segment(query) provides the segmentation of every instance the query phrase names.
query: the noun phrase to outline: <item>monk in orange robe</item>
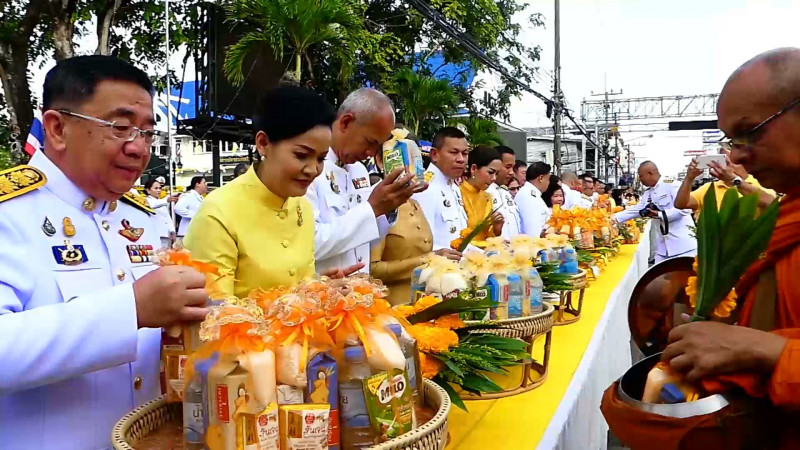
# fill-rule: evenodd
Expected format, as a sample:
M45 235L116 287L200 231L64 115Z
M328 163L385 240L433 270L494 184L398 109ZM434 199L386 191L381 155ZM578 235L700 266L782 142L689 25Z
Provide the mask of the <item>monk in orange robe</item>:
M675 328L669 335L670 343L662 357L672 368L686 374L689 381L701 381L710 391L722 391L736 384L754 397L767 397L773 405L789 413L800 410L800 188L797 180L800 175L800 49L786 48L767 52L757 56L740 67L727 81L718 101L718 125L730 139L731 159L734 164L741 164L767 187L788 194L781 201L776 227L765 254L750 267L737 286L740 302L744 298L738 325L732 326L714 322L695 322ZM763 327L764 308L756 304L759 280L774 269L775 309L767 308L771 333L750 327ZM781 432L781 448L800 448L800 430L795 423L791 426L783 426Z

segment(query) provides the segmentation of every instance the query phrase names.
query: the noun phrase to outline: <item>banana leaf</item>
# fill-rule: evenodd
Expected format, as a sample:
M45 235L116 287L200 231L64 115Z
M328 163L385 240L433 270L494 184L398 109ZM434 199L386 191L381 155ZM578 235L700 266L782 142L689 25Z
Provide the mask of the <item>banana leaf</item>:
M446 299L422 311L409 316L407 320L413 324L430 321L445 315L456 314L461 312L474 311L481 311L496 306L495 302L488 298L482 299L470 299L459 297Z

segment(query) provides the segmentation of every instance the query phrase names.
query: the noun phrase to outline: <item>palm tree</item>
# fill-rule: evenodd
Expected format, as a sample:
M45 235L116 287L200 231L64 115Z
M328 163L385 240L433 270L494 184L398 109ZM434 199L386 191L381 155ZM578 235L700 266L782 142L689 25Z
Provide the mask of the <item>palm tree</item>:
M478 145L488 145L493 147L504 144L504 141L497 131L497 124L491 120L473 116L458 119L454 125L462 124L468 137L470 144L473 148Z
M248 55L265 47L271 49L276 58L281 59L289 51L293 52L295 66L292 77L300 82L302 74L302 60L305 59L309 76L313 79L313 65L308 55L309 49L316 45L326 43L334 54L343 61L346 70L351 70L355 60L356 47L354 42L364 30L362 7L358 0L234 0L227 7L227 21L239 25L245 30L238 42L228 47L223 68L226 76L236 85L241 85L244 81L243 64Z
M434 78L430 76L422 75L408 67L398 70L393 79L393 83L388 92L397 96L400 109L400 115L406 125L413 129L415 135L419 133L420 124L424 121L440 117L443 124L446 117L457 110L459 101L455 91L447 80Z

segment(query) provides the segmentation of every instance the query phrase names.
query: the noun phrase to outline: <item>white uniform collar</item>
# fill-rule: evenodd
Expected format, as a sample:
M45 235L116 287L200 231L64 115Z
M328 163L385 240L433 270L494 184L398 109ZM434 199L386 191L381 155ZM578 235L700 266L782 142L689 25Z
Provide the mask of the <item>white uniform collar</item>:
M47 182L44 187L66 203L85 213L91 213L104 215L109 213L112 205L112 202L97 201L93 211L86 210L83 206L85 201L91 197L85 193L76 185L45 155L43 151L36 151L30 160L28 164L40 170L45 175ZM113 209L116 209L118 203L113 201Z
M448 177L433 163L431 163L428 169L434 176L432 181L436 181L444 184L449 186L453 185L453 180Z
M528 181L527 183L531 185L532 191L535 195L535 196L540 197L542 196L542 193L532 182Z
M335 153L332 148L329 148L329 150L326 156L326 161L330 161L331 162L338 167L346 169L348 165L340 161Z
M561 187L564 192L566 198L567 194L573 190L567 185L568 184L562 182Z

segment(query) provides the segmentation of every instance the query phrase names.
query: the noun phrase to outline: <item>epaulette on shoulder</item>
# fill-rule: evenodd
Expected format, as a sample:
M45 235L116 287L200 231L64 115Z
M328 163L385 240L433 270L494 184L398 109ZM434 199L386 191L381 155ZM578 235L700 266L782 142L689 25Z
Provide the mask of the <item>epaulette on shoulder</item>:
M134 195L130 193L125 193L120 199L122 202L132 206L145 212L150 215L155 215L155 211L151 208L144 197L138 195Z
M47 180L44 174L39 170L31 166L25 165L21 165L16 167L2 171L0 171L0 203L5 201L35 190L45 185Z

